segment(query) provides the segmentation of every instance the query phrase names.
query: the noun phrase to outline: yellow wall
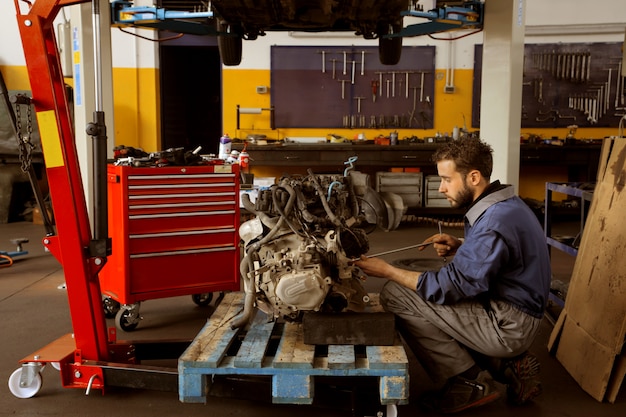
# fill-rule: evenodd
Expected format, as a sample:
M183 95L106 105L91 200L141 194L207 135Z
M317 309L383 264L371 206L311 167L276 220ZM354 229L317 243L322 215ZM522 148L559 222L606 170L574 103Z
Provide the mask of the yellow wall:
M159 84L159 70L154 68L113 68L114 126L109 128L115 128L115 146L124 145L128 147L134 147L141 148L148 152L154 152L160 150L160 117Z
M159 70L152 68L113 68L114 90L114 126L108 126L115 131L115 144L142 148L149 152L160 150L160 129ZM269 108L271 104L270 70L244 70L223 68L223 130L234 137L244 138L250 134L265 134L269 138L280 139L291 136L326 136L331 132L351 139L362 132L369 138L389 134L390 129L284 129L270 130L270 112L241 115L241 129L236 131L236 106ZM462 127L464 122L471 131L473 70L455 70L455 92L451 94L444 93L445 78L443 69L438 69L435 76L434 129L398 129L400 138L415 135L421 137L433 136L437 133L451 133L454 126ZM519 195L543 201L546 181L561 182L567 181L566 168L550 169L534 167L521 169ZM28 75L24 66L0 66L9 89L29 89ZM611 128L579 128L576 135L578 139L599 138L617 135L617 127ZM568 132L566 128L554 129L535 129L523 128L519 135L535 134L546 138L557 137L563 138ZM260 176L280 175L283 171L266 168L255 173ZM256 87L262 85L269 86L269 94L257 94Z
M28 74L25 66L0 66L0 70L2 73L3 77L8 89L13 90L30 90L30 84Z

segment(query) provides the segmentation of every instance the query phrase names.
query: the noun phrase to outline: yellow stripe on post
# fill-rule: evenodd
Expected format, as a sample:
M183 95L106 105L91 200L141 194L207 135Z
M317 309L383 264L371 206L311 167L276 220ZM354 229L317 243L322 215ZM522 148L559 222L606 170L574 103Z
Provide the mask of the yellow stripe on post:
M51 168L64 166L64 162L62 150L55 112L52 110L39 112L37 114L37 119L41 136L41 140L46 166L47 168Z

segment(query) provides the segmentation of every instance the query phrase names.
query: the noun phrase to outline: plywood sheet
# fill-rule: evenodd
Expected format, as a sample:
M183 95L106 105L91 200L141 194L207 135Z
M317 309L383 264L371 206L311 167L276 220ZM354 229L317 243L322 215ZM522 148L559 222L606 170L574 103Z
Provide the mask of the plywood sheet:
M603 174L596 188L573 272L562 318L557 322L550 340L550 348L568 371L577 381L583 389L599 401L604 400L608 384L612 381L610 396L614 398L623 378L623 372L613 375L615 362L622 352L626 328L626 236L626 224L623 220L626 209L626 139L618 139L606 143L603 155L609 156L605 164L602 160Z

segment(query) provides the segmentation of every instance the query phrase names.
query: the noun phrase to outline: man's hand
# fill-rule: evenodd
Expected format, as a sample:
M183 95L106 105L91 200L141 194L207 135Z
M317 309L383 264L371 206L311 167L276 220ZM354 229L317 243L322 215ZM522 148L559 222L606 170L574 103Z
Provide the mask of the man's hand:
M462 242L461 240L453 236L443 233L445 234L435 234L424 240L424 243L433 243L433 247L437 253L437 255L441 257L445 257L450 256L456 253L457 249L461 246ZM417 249L420 250L424 250L425 247Z
M362 272L369 276L385 278L389 280L394 281L406 287L414 290L417 286L417 284L422 273L394 267L382 259L374 257L369 258L364 255L363 254L359 260L354 261L353 265L361 269Z
M362 255L358 261L354 261L354 265L361 269L363 273L369 276L385 278L389 278L393 270L393 266L392 266L385 261L379 258L374 257L370 258L364 255Z

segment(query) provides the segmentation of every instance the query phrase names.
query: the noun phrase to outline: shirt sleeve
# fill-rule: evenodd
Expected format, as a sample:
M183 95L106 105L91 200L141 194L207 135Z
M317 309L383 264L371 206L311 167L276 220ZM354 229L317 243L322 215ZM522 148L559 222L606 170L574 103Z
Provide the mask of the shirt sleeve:
M482 230L473 230L470 236L466 236L465 242L460 246L451 262L444 265L439 271L427 271L423 273L418 283L416 290L421 297L428 301L440 304L452 304L461 300L478 296L489 291L490 283L506 263L509 257L509 251L505 241L497 232L487 229Z

